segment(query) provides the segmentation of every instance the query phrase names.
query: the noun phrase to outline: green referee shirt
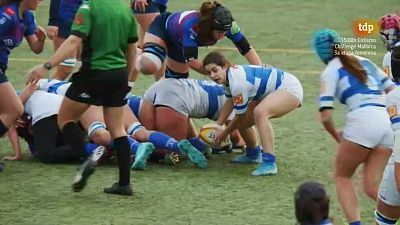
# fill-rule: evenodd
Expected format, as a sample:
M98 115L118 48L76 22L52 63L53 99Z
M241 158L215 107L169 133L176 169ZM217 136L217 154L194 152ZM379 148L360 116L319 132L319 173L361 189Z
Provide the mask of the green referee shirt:
M128 5L122 0L90 0L83 3L78 10L71 29L71 34L83 38L82 63L82 70L110 70L123 68L127 66L125 55L129 43L135 43L138 39L136 22Z

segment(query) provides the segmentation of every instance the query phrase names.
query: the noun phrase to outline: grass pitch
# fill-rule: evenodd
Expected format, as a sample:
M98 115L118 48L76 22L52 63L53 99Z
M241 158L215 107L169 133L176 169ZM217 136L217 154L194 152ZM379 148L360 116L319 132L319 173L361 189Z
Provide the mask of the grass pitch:
M376 19L398 7L399 3L395 0L318 0L302 1L290 0L280 1L264 0L254 1L227 0L222 2L229 7L252 46L256 48L264 62L283 69L296 75L303 84L305 97L303 106L285 117L273 121L276 138L276 150L279 174L272 177L250 177L253 165L234 165L227 162L236 155L214 155L207 170L199 170L184 162L175 167L160 165L150 165L149 170L132 173L132 181L135 193L133 197L110 196L102 193L102 189L116 180L117 176L116 164L100 166L89 182L87 188L80 193L72 193L71 182L77 165L45 165L31 159L24 144L23 161L5 163L6 169L0 175L0 224L144 224L246 224L289 225L294 224L293 195L295 189L302 182L310 179L320 181L326 186L331 197L331 215L335 220L335 224L345 224L344 215L340 212L332 178L332 159L335 152L334 144L317 120L317 99L319 88L319 74L324 67L310 50L310 36L316 29L328 27L335 29L344 37L352 37L352 23L355 19L364 18ZM25 79L25 73L33 66L43 62L52 52L52 44L47 40L45 53L37 56L30 52L26 43L13 51L7 73L8 77L16 88L22 89ZM199 50L202 56L216 48L223 50L229 59L236 63L245 63L245 59L236 51L228 49L234 47L227 39L214 46ZM366 224L373 224L374 203L359 190L362 221ZM201 1L180 0L170 2L169 10L173 11L199 8ZM36 14L38 23L44 26L47 22L49 1L43 1L40 9ZM153 81L151 77L141 76L135 87L134 93L141 95ZM376 55L369 57L380 66L384 52L379 37L375 36L376 40ZM11 147L4 137L0 142L0 157L12 153ZM343 126L343 110L340 106L335 115L338 124ZM200 120L195 122L199 127L206 120ZM192 71L191 77L202 78Z

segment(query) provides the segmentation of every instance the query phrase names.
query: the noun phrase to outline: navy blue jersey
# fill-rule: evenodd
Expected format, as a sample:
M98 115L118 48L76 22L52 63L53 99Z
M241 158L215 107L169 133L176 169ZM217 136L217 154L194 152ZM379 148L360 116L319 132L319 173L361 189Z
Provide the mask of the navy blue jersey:
M36 30L36 26L33 14L29 11L25 11L22 18L19 18L18 3L14 4L8 5L0 7L0 55L0 65L6 67L8 63L9 56L12 49L20 45L23 40L23 36L29 36L35 34Z
M169 17L165 25L168 33L169 38L172 43L174 47L182 49L182 55L185 60L188 61L198 58L198 55L185 54L185 48L196 48L202 46L206 46L215 44L215 42L211 43L200 43L198 37L196 30L196 26L199 21L199 12L195 10L191 11L187 11L179 12L172 13ZM231 29L226 32L226 37L230 39L233 43L237 43L242 40L244 36L236 22L233 22Z

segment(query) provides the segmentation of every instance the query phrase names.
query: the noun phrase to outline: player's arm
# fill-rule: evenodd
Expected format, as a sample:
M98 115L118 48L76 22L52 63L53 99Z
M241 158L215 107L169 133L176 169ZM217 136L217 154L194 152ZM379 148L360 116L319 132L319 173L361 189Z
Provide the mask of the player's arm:
M324 128L332 137L337 143L339 143L341 139L341 137L340 133L336 130L335 125L332 118L332 113L333 109L332 108L330 109L327 108L323 109L324 108L320 109L320 118L322 125L323 123Z
M244 55L248 62L253 65L262 65L262 62L259 56L254 48L251 48L248 53L247 53Z
M231 113L233 109L233 102L231 98L227 98L227 99L222 108L219 116L216 122L219 125L224 125L227 120L227 119Z
M137 45L136 43L132 43L128 45L128 48L126 56L127 62L127 70L129 74L129 81L131 86L132 84L131 88L133 87L133 83L136 79L135 74L136 68L135 64L136 60L136 51Z
M27 41L30 48L34 53L39 54L43 51L46 38L46 32L41 26L37 26L37 29L35 33L31 35L27 36L25 36L25 38Z
M204 75L208 75L207 74L203 66L203 64L201 60L195 59L197 60L192 60L188 62L189 67L199 73Z
M34 53L38 54L42 52L44 48L44 45L46 37L46 33L45 29L40 26L37 26L33 15L30 11L25 15L24 22L26 23L26 27L24 31L24 36L27 41L30 48Z
M330 72L325 70L321 77L320 97L319 101L320 103L319 114L320 120L324 128L332 137L335 141L339 143L341 139L341 135L336 129L335 125L333 121L332 114L334 107L333 108L335 89L336 91L337 77L335 74L328 73Z
M3 160L7 161L11 161L20 160L21 158L21 148L19 138L16 130L13 126L9 128L8 133L8 138L14 152L14 155L12 156L5 156L4 155Z
M395 161L395 176L396 186L399 193L400 191L400 129L395 131L395 145L394 149Z
M250 44L244 35L241 31L240 28L236 22L233 22L232 25L231 30L228 31L226 35L234 44L241 54L246 58L249 63L249 64L256 65L262 65L262 62L259 56L255 50L255 49L250 46Z
M19 99L20 99L23 105L25 105L26 102L33 93L35 91L39 88L39 85L36 83L28 83L23 89L19 95Z

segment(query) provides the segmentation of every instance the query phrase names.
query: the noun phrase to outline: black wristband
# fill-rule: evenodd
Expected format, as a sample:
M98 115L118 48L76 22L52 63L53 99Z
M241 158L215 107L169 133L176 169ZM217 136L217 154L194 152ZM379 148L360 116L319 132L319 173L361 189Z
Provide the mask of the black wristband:
M51 70L53 66L52 65L50 62L47 62L43 64L43 67L48 70Z

